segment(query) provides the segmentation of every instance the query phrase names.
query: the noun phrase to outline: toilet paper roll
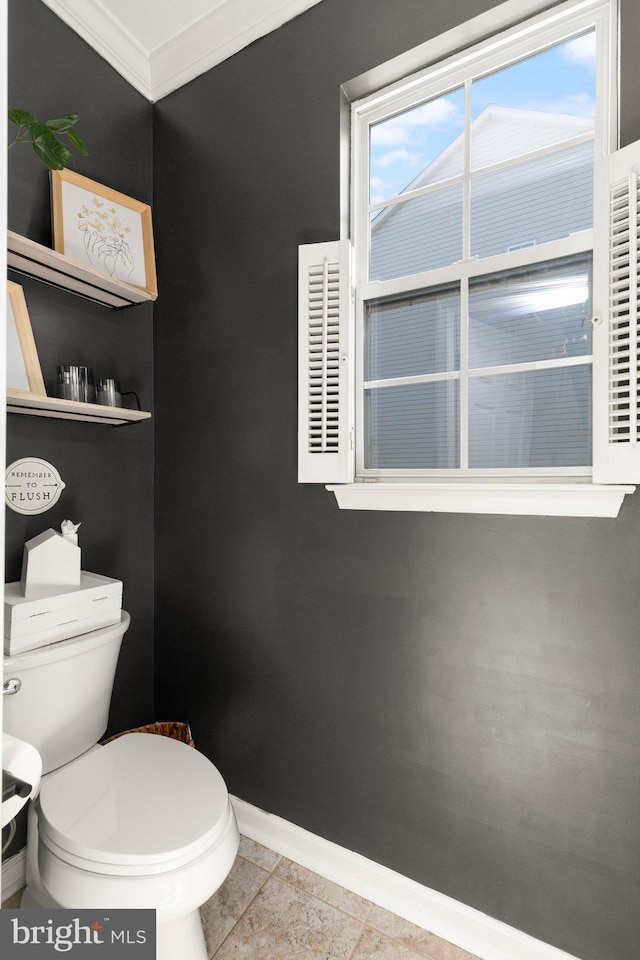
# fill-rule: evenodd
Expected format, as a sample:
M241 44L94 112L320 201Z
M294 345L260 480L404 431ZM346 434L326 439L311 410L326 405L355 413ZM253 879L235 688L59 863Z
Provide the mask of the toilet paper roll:
M3 732L2 749L2 765L3 771L31 785L31 792L26 797L15 796L2 802L2 829L6 826L19 812L32 796L36 794L39 788L42 769L42 762L39 752L30 744Z

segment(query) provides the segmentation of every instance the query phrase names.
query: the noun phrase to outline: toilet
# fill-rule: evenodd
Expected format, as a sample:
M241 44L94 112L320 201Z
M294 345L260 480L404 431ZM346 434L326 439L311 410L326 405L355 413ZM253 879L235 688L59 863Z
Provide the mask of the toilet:
M235 860L239 841L238 829L224 780L211 761L186 744L166 737L130 732L103 746L97 744L107 727L110 700L119 650L131 618L123 611L120 623L4 659L4 730L36 747L43 760L43 773L39 793L29 808L27 834L27 883L21 907L118 908L152 908L156 910L158 960L207 960L199 908L222 884Z

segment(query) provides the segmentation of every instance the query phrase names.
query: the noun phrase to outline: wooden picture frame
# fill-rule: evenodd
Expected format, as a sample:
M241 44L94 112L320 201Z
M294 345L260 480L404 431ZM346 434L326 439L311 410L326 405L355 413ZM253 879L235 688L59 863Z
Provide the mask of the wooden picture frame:
M151 212L150 206L67 169L51 171L54 247L56 251L107 276L142 289L154 300L157 296L157 284Z
M7 281L7 348L6 363L7 371L6 382L8 395L28 393L38 396L46 396L46 391L31 325L23 289L20 285L11 281Z

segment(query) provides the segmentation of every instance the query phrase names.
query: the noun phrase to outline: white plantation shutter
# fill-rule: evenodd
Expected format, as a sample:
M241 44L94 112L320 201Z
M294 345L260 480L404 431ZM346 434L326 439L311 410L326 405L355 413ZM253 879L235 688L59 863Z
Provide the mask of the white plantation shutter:
M640 446L639 387L640 335L638 319L640 268L640 207L640 143L634 143L610 155L606 198L602 195L596 214L594 264L594 309L603 318L594 328L594 451L593 478L596 483L640 483Z
M299 246L299 482L342 483L352 482L354 471L353 436L353 301L351 281L352 248L348 240Z

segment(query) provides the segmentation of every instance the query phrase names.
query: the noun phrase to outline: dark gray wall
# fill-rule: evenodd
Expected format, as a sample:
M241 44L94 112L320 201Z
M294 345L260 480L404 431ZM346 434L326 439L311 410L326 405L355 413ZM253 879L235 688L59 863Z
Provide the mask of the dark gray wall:
M54 509L30 519L6 510L6 576L8 581L19 579L23 542L50 526L58 529L63 518L79 521L84 568L124 580L125 606L132 614L132 625L123 643L113 700L110 727L113 731L153 720L153 422L118 429L76 422L9 415L7 431L7 462L26 456L42 457L56 466L67 486ZM89 157L79 159L71 169L132 196L150 203L152 188L152 110L150 104L39 0L9 0L9 106L27 109L42 121L70 113L80 114L78 129L89 148ZM136 389L146 410L152 408L152 305L116 312L11 273L11 278L23 285L47 390L53 394L56 366L61 363L89 364L98 375L119 377L125 389ZM51 245L49 172L25 143L9 151L9 228L45 245Z
M636 960L640 952L639 872L640 494L626 501L618 521L341 512L323 488L296 484L296 245L337 237L339 226L339 84L493 5L489 0L325 0L321 4L157 104L154 109L155 218L162 285L156 316L156 624L159 715L190 719L198 746L219 765L233 794L587 960ZM623 129L627 140L640 135L637 58L640 18L632 0L623 0Z

